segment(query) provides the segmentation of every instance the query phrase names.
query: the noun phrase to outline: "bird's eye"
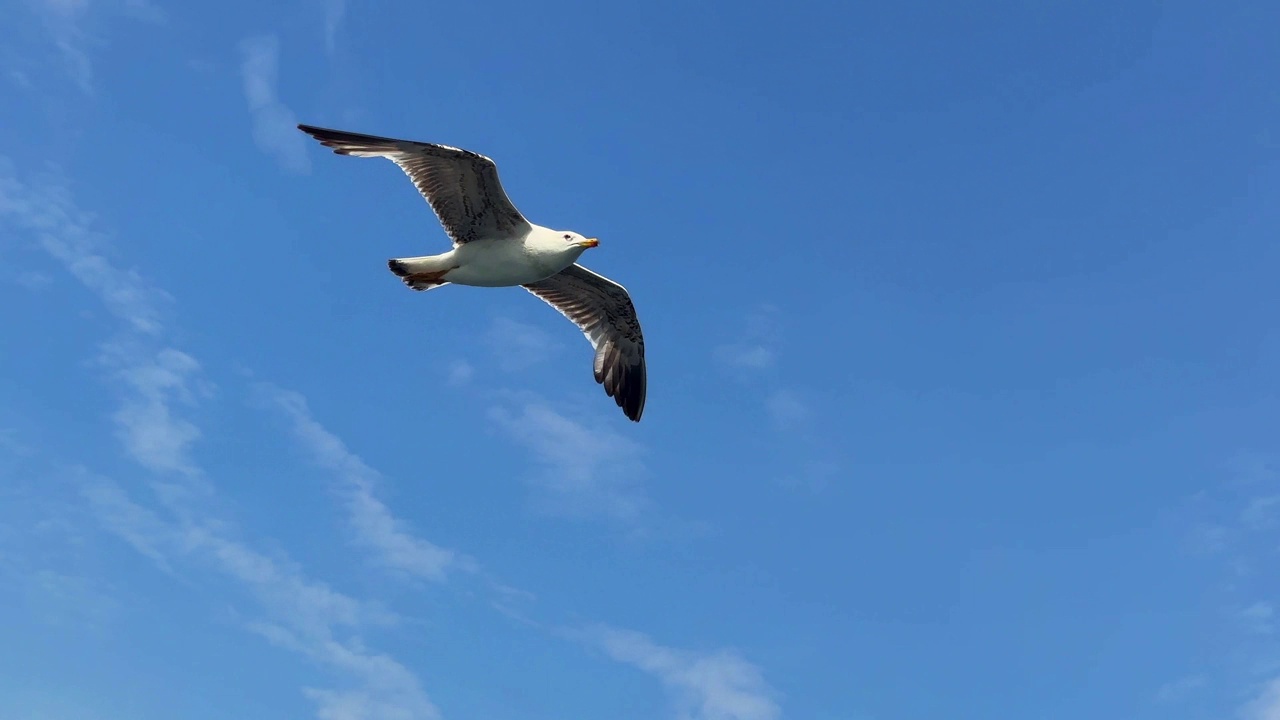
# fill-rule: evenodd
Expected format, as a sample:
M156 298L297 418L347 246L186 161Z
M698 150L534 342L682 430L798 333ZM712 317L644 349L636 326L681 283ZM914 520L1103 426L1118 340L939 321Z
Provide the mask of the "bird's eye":
M564 237L565 240L571 240L571 235L569 234L565 234Z

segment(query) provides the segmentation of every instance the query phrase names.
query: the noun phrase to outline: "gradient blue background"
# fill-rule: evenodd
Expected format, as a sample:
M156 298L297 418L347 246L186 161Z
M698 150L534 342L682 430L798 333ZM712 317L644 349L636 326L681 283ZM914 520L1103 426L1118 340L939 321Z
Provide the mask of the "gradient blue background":
M677 718L681 720L1202 719L1280 717L1280 650L1273 626L1278 530L1280 127L1280 5L1265 2L549 3L226 2L203 6L144 0L2 0L0 101L0 719L16 718ZM520 289L409 292L386 271L385 258L442 251L448 241L408 181L389 162L336 157L291 127L298 122L446 143L495 157L510 196L531 220L603 239L581 261L631 290L646 331L651 389L643 423L629 424L590 379L590 349L572 325Z

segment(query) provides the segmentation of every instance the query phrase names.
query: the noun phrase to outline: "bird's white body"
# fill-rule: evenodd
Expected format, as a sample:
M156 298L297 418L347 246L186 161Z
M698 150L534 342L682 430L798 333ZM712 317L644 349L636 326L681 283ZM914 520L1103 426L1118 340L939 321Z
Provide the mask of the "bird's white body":
M587 248L582 245L566 245L565 236L571 234L532 224L522 238L482 238L456 246L448 252L437 255L397 259L405 270L414 275L438 275L440 281L461 285L484 287L520 286L540 281L557 274L574 263Z

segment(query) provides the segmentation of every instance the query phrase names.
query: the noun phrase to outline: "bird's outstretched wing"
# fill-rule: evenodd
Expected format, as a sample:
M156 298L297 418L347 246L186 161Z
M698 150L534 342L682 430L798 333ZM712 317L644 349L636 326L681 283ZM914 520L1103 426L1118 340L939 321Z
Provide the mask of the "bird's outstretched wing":
M383 157L393 161L406 173L433 209L448 235L456 245L482 238L520 237L531 226L509 199L501 185L495 163L489 158L470 151L436 144L381 137L299 124L299 128L339 154L361 157Z
M639 421L644 408L647 391L647 373L643 337L639 321L629 294L622 286L579 265L575 264L544 280L523 286L528 290L548 303L579 327L595 349L594 376L630 420Z

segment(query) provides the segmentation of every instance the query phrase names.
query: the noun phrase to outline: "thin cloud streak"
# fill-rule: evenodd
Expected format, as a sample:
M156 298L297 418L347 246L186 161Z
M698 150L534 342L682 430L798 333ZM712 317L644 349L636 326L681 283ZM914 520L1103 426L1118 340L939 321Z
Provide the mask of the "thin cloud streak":
M676 716L682 720L776 720L781 713L773 691L766 683L759 668L733 651L723 650L707 653L698 653L658 645L645 635L637 632L601 625L574 633L602 650L615 661L631 665L659 679L671 694L676 706Z
M273 34L248 38L241 43L241 74L246 98L252 119L254 140L261 150L272 156L288 171L302 173L309 172L310 163L303 135L296 130L297 117L278 97L279 41Z
M148 0L124 0L123 6L126 14L138 20L155 24L165 23L167 18L163 10L158 6Z
M146 284L135 271L118 267L106 257L104 236L92 229L90 217L80 211L72 204L64 187L55 179L34 186L19 180L9 160L0 156L0 219L33 236L35 243L101 300L109 312L127 323L133 331L152 336L161 330L161 307L169 301L168 295Z
M640 447L625 437L598 426L589 428L537 401L531 401L514 408L502 406L491 409L490 417L530 452L543 471L524 478L535 488L540 508L551 513L585 517L602 516L627 522L636 522L651 505L638 483L642 470Z
M337 35L346 12L346 0L323 0L324 40L326 52L332 56L336 49Z
M1184 701L1197 691L1202 690L1207 684L1207 679L1202 675L1189 675L1161 686L1156 693L1155 700L1161 704L1180 702Z
M119 267L107 258L106 238L92 227L91 218L76 207L65 188L57 184L28 185L16 178L8 161L0 159L0 219L34 236L36 244L100 300L109 312L125 324L123 338L106 344L97 360L116 374L125 399L113 416L119 437L130 456L152 472L197 476L187 453L189 447L201 434L191 422L177 418L170 408L176 402L189 404L194 396L191 384L200 366L192 357L174 348L153 349L163 331L161 306L171 301L169 295L145 282L135 271Z
M339 689L304 688L322 720L402 720L409 717L435 719L439 714L410 670L392 658L366 650L359 636L350 637L363 629L394 624L396 616L374 605L357 600L306 577L289 559L268 557L236 538L229 523L209 513L207 502L193 502L189 492L175 492L170 476L204 477L203 469L191 458L190 448L201 432L181 411L194 404L201 382L199 361L176 348L165 347L154 299L162 296L133 273L118 269L91 247L100 244L87 219L62 188L34 189L17 178L7 161L0 159L0 220L34 236L37 245L64 264L123 324L124 338L108 345L101 359L114 370L125 396L114 417L121 442L132 458L154 475L147 483L161 501L162 507L148 508L113 481L82 472L81 495L101 525L167 572L180 562L214 568L249 594L256 602L263 617L248 628L334 672L344 685ZM381 522L376 505L361 514L369 522ZM334 633L341 629L348 637L339 640Z
M96 507L106 527L165 567L183 561L202 561L236 582L255 600L265 618L248 622L247 628L276 645L292 651L340 675L356 687L339 690L305 687L302 692L317 705L317 718L326 719L400 720L404 718L439 718L439 713L411 671L393 658L366 650L358 637L340 641L335 634L341 629L348 635L372 627L385 627L397 623L394 615L377 606L362 602L305 577L293 563L270 558L225 534L224 524L207 518L199 522L167 522L152 511L133 501L120 486L98 477L84 487L85 497Z
M90 95L93 91L94 71L88 54L84 47L88 38L83 28L83 21L90 8L89 0L38 0L32 4L66 65L66 70L81 91Z
M208 511L209 503L171 492L166 483L171 476L203 478L206 474L192 452L201 430L189 417L208 385L198 359L167 345L156 302L167 298L133 274L105 261L97 266L111 277L76 277L120 318L126 335L102 353L125 395L114 417L123 447L154 476L147 483L162 501L149 507L116 482L84 472L80 494L104 528L168 572L184 566L214 570L244 592L258 612L245 625L251 632L332 672L335 687L303 687L321 720L435 720L440 714L411 670L394 658L365 648L361 632L396 625L398 617L376 604L362 601L310 578L288 556L264 554L239 537L232 524ZM546 474L530 479L556 509L633 521L649 506L636 481L642 469L640 447L622 436L577 422L534 400L493 409L494 420L531 450ZM388 564L414 577L440 582L451 569L474 570L470 560L415 537L375 494L379 475L313 418L302 396L268 385L260 388L290 420L295 437L338 479L356 534ZM672 692L682 717L688 720L776 720L777 707L757 668L730 651L702 654L658 646L640 634L602 626L593 631L593 643L614 658L653 674ZM18 219L16 225L42 238L40 244L53 258L68 234L89 233L88 223L63 192L54 201L0 172L0 220ZM504 601L531 599L528 593L494 584Z
M773 367L776 362L776 352L772 349L762 345L742 344L731 344L722 346L716 349L715 354L716 359L723 364L745 370L760 371Z
M1280 677L1268 681L1258 695L1244 707L1241 714L1244 720L1280 720Z
M714 359L732 370L748 373L758 373L774 368L779 357L780 341L778 309L770 305L760 305L748 314L741 340L719 346L713 351Z
M456 360L450 365L448 375L448 381L450 385L457 386L465 385L473 378L475 370L473 366L464 360Z
M744 321L741 341L719 346L713 350L713 358L743 382L749 382L753 393L761 397L764 416L783 440L782 449L785 454L786 474L777 479L785 486L819 491L841 472L841 467L836 450L823 439L824 434L811 431L817 422L812 402L801 391L779 381L783 344L780 309L766 303L750 311Z
M785 389L777 389L770 393L766 401L766 406L772 420L777 427L785 429L793 429L804 423L810 417L810 412L806 403L793 391Z
M536 326L516 321L509 318L501 317L495 319L486 333L486 341L500 369L507 372L518 372L551 358L559 346L547 332Z
M1242 452L1223 465L1224 476L1214 485L1188 497L1188 552L1212 560L1221 576L1217 590L1231 598L1221 614L1229 621L1219 634L1231 640L1231 654L1249 668L1244 677L1214 678L1214 696L1245 681L1252 685L1264 677L1267 682L1255 685L1253 698L1236 709L1243 720L1280 720L1280 676L1276 676L1277 658L1273 646L1276 612L1270 571L1277 539L1276 504L1277 475L1273 456ZM1203 674L1195 674L1162 687L1157 698L1166 702L1185 701L1192 692L1210 685ZM1197 657L1192 660L1201 665L1205 658Z
M166 552L161 548L168 533L168 527L152 512L132 502L118 485L90 477L85 469L76 469L81 476L80 493L95 511L99 523L122 539L136 551L154 562L158 567L167 573L173 572Z
M165 22L164 12L147 0L68 0L33 0L26 4L35 14L61 59L70 78L83 93L90 95L94 94L95 74L90 49L107 45L104 39L91 33L87 28L101 23L92 22L108 15L121 15L135 20L152 23ZM12 3L9 14L13 16L16 4Z
M1262 635L1271 635L1274 630L1274 608L1271 603L1259 600L1240 610L1239 617L1244 626L1250 631Z
M345 446L343 442L314 419L303 395L262 383L258 391L290 420L292 434L314 457L316 463L333 474L337 479L339 493L344 499L359 543L375 552L381 562L390 567L421 579L438 582L444 581L449 570L460 566L465 567L470 563L455 553L414 535L374 493L380 475Z
M189 448L202 434L192 422L175 415L172 408L175 403L192 404L194 398L190 384L201 368L194 358L181 351L165 347L152 357L127 356L120 358L120 351L108 350L108 357L117 357L118 376L131 391L120 408L113 415L119 438L131 456L152 472L194 476L198 474L189 456Z

